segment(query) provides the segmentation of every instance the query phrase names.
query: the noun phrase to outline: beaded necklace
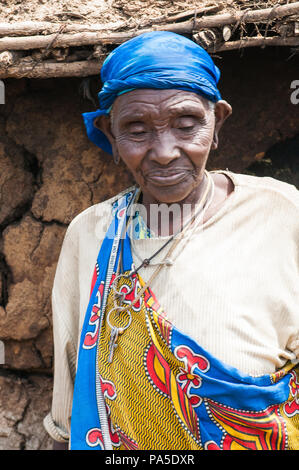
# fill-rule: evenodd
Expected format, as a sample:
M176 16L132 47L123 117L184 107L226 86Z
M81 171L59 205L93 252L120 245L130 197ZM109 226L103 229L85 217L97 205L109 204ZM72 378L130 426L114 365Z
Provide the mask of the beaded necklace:
M112 363L114 350L117 346L117 340L119 335L123 334L126 329L131 325L132 319L132 315L129 309L135 305L147 288L151 285L152 281L156 278L165 265L167 265L171 255L182 239L189 228L206 206L207 199L212 188L212 193L213 195L214 185L213 180L210 174L205 169L205 174L207 178L207 184L203 195L199 203L199 209L183 226L181 230L174 234L152 255L148 258L145 258L137 268L126 275L119 273L121 262L121 254L119 257L116 275L111 285L111 290L113 293L113 299L114 305L107 315L107 323L111 330L109 346L109 353L108 362ZM154 257L158 255L164 248L173 241L173 243L163 260L158 266L150 278L140 290L132 302L131 302L125 306L117 304L116 297L122 303L125 297L132 292L135 286L133 278L141 268L149 266ZM118 327L111 324L110 317L113 312L122 313L126 312L129 318L127 324L123 327ZM125 277L131 280L131 289L125 293L118 290L118 282L121 277ZM132 221L132 215L131 215L126 226L126 230ZM137 201L140 194L140 190L136 195L136 199ZM197 226L195 223L194 229L193 232Z

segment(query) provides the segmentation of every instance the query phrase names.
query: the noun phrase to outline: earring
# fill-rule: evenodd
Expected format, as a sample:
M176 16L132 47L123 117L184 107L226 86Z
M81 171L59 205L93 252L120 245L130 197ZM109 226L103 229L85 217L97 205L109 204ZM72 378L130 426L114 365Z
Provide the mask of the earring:
M116 152L116 154L113 154L114 163L117 165L119 164L119 156Z
M211 148L213 149L217 149L218 143L218 139L215 133L214 133L213 137L212 144Z

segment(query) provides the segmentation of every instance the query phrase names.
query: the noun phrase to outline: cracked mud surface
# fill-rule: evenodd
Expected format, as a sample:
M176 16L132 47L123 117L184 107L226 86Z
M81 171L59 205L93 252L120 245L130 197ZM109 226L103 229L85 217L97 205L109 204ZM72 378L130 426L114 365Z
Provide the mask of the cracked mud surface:
M51 440L44 431L41 419L41 415L48 412L50 405L50 400L52 385L52 379L47 376L42 376L20 377L11 373L0 377L0 449L5 450L26 450L51 449L52 445Z
M94 110L94 105L80 94L81 79L21 80L5 80L6 105L0 105L0 336L5 345L5 363L0 369L0 449L47 449L52 445L42 426L43 418L50 408L52 388L53 343L50 294L60 249L67 226L76 215L89 206L110 197L131 184L132 179L123 166L115 167L113 160L90 143L85 134L81 113ZM246 51L245 55L228 54L218 61L223 77L220 88L223 96L233 105L233 115L225 125L220 136L219 150L211 154L210 168L226 168L238 172L249 172L263 176L273 176L299 186L298 154L299 150L297 108L290 103L290 83L297 78L296 60L285 60L289 56L273 51ZM98 77L93 77L90 82L93 93L99 90ZM277 106L277 96L281 101Z
M79 81L38 82L7 80L5 84L6 104L0 108L0 338L5 346L5 364L0 367L0 449L50 449L53 443L44 430L42 422L50 408L52 387L53 345L52 333L51 292L57 262L66 229L71 220L79 213L91 205L107 198L131 184L131 179L122 166L115 170L113 161L91 145L86 137L82 124L81 113L90 108L89 102L82 102L78 92Z

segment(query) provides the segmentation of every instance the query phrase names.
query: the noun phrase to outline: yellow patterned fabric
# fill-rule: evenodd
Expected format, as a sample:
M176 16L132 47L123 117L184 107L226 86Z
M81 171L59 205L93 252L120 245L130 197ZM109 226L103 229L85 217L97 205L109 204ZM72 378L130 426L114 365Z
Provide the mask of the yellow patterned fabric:
M105 321L103 323L99 345L99 371L109 417L111 438L114 449L189 450L212 449L299 449L299 438L298 371L292 365L262 381L258 378L248 378L252 383L242 383L242 376L229 375L229 370L220 371L223 376L218 376L219 363L216 359L215 376L207 374L213 372L211 357L197 352L187 336L183 343L181 334L178 343L173 344L173 335L178 333L167 319L152 292L148 288L135 306L130 309L133 318L132 323L118 339L112 362L108 362L111 329ZM265 397L265 408L255 410L249 393L247 400L243 390L249 390L255 383ZM118 327L125 327L128 322L128 314L125 312L111 316L111 323ZM275 400L282 400L280 381L288 376L289 398L279 404ZM143 284L139 275L135 280L134 290L125 299L125 304L133 299ZM119 282L119 291L128 292L132 286L131 281L123 276ZM219 392L217 386L213 395L208 396L204 390L205 380L207 389L213 390L213 381L219 380ZM110 290L106 312L113 308L113 296ZM233 396L227 398L228 389ZM235 399L235 406L230 405ZM247 408L242 408L247 401Z
M142 301L133 311L134 319L134 326L129 328L119 337L118 344L111 365L106 361L109 353L110 329L106 323L103 325L99 351L100 376L107 382L117 386L117 392L110 397L106 394L106 401L111 413L110 417L113 424L114 429L124 435L126 444L140 448L156 450L165 449L200 449L201 447L191 434L189 430L181 424L173 410L173 403L155 387L147 377L145 364L147 353L152 344L152 340L165 359L170 364L174 374L179 372L179 367L183 364L173 356L161 335L161 326L166 330L170 327L166 320L162 320L163 325L159 325L159 318L156 312L147 307ZM154 359L157 375L163 384L166 380L165 371L157 358ZM121 327L126 325L128 318L126 314L121 314L117 320L117 325ZM113 306L111 294L107 304L107 312ZM124 445L119 445L119 441L116 437L117 448L124 449ZM152 297L148 300L149 306L155 302ZM120 286L124 283L120 282Z

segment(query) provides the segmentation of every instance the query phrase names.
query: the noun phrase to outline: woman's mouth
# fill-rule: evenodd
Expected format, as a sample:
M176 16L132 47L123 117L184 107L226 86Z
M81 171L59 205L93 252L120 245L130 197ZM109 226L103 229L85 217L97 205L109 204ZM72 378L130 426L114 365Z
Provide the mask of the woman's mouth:
M157 186L169 186L177 184L183 181L186 177L190 176L190 170L165 171L161 170L162 171L150 172L145 175L145 180Z

